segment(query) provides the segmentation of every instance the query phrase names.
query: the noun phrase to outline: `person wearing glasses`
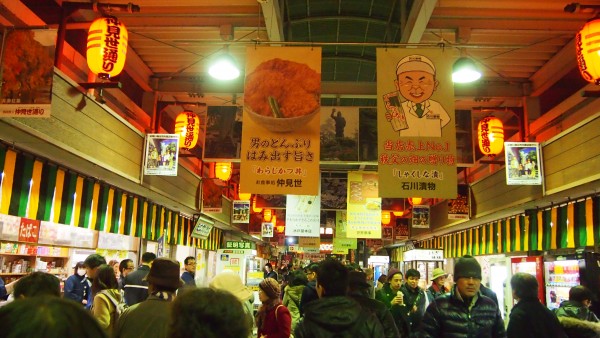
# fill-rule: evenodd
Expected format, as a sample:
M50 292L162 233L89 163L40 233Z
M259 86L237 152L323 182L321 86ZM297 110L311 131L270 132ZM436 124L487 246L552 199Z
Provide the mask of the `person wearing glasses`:
M182 273L181 278L184 282L186 287L187 286L196 286L195 282L196 262L195 258L193 256L189 256L185 258L184 263L184 270L186 270Z
M480 292L482 273L481 267L474 257L466 255L456 261L454 269L454 276L456 283L450 292L436 298L428 306L422 321L422 334L418 337L479 337L502 338L507 337L499 308L493 300Z
M119 268L120 276L118 279L119 289L122 290L123 288L124 280L127 275L132 272L135 268L133 261L130 259L123 259L119 264Z

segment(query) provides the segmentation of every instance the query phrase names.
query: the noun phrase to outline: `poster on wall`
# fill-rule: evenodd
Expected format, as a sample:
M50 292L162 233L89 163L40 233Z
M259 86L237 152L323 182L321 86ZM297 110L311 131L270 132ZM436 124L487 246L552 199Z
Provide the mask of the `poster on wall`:
M233 204L232 213L233 211L232 219L232 223L250 223L250 201L246 200L234 200L232 204Z
M179 145L179 135L175 134L147 134L146 139L144 170L144 175L177 176Z
M539 143L535 142L504 142L505 152L505 168L507 185L542 185L541 162L541 156Z
M410 219L408 218L396 218L396 222L394 232L394 239L396 242L408 240L410 231Z
M263 222L262 225L261 230L262 228L261 235L262 237L267 238L272 238L274 234L274 224L270 222Z
M391 226L384 226L386 227L382 227L382 239L387 242L389 242L393 241L394 236L393 235L393 231L395 229Z
M377 48L377 95L378 169L380 180L379 197L407 197L417 196L429 198L455 198L457 185L456 130L454 112L454 88L451 77L454 56L452 51L441 49L399 49Z
M458 193L456 198L448 200L448 219L469 219L470 214L469 195L469 186L466 184L459 184L458 187Z
M215 179L206 178L202 180L202 212L213 213L222 213L222 187L216 184Z
M255 194L268 194L317 195L319 187L320 141L319 135L320 121L321 65L321 48L313 47L271 47L253 46L246 49L246 74L244 90L244 105L240 162L240 184L244 186L245 191Z
M17 29L5 31L3 50L2 65L2 83L0 95L0 117L14 117L47 118L51 116L51 104L54 67L55 43L57 35L57 30L39 29Z
M319 199L320 201L320 195L287 195L285 218L285 236L292 236L315 237L320 237L320 219L321 213Z
M209 106L207 109L207 115L205 143L203 158L205 161L229 159L239 159L241 144L242 120L242 106L231 105L233 106Z
M347 178L344 173L344 177L321 177L321 210L345 210L347 205L346 197L347 189Z
M358 161L358 134L359 122L358 107L322 107L320 120L321 161Z
M429 228L430 224L430 207L427 205L414 205L412 212L412 228Z
M378 197L378 174L369 172L348 172L347 229L347 238L381 238L381 198Z

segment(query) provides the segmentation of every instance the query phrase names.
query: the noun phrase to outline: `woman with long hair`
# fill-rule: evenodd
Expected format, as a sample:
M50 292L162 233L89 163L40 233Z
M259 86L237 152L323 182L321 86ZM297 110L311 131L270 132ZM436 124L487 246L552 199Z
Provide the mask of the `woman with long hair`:
M64 287L64 297L73 300L78 303L84 306L88 304L88 297L91 291L90 284L86 277L86 270L82 262L78 262L75 266L73 275L69 276L65 282Z
M119 315L119 311L116 305L122 302L122 296L118 288L118 283L113 268L108 265L104 264L99 266L97 271L96 276L93 280L92 287L93 301L92 312L93 316L97 319L101 327L110 335L114 329Z
M259 285L259 298L262 303L256 316L256 322L258 330L257 335L258 338L289 338L291 331L291 316L289 310L281 303L280 294L281 292L279 283L274 278L265 278Z

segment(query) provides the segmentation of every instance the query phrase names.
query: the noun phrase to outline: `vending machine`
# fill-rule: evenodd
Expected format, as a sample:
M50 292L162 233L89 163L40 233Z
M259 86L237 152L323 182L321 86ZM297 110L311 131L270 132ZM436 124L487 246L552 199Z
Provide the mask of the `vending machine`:
M544 278L544 262L542 256L531 256L527 257L515 257L511 259L511 271L513 275L518 272L528 273L536 277L539 286L538 291L538 297L542 303L542 304L546 304L546 299L544 291L544 285L546 285L546 282Z
M579 285L583 285L589 288L595 295L597 300L593 301L591 308L596 314L600 313L600 305L598 301L600 294L600 254L593 252L577 252L577 254L556 256L545 255L544 269L546 274L546 296L547 306L551 309L557 308L562 301L568 300L570 287Z

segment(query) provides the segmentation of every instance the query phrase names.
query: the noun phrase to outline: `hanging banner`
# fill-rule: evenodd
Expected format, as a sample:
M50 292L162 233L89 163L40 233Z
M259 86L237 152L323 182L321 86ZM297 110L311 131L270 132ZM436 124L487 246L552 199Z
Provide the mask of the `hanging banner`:
M535 142L505 142L504 145L505 149L506 177L507 185L541 185L542 183L540 151L539 143Z
M335 237L340 238L347 238L347 212L345 211L336 211L335 233Z
M456 162L456 131L454 111L454 95L451 75L454 58L451 52L440 49L419 49L417 54L415 49L397 49L377 48L377 86L378 100L377 105L378 117L377 121L378 141L378 169L381 184L379 191L379 197L398 197L455 198L457 181Z
M57 30L32 30L18 29L5 31L4 45L0 48L4 51L2 61L2 68L0 81L2 81L0 96L0 117L25 117L46 118L51 116L51 104L54 67L55 43L57 34Z
M144 175L177 176L178 161L179 143L180 136L177 134L147 134L146 139L144 170Z
M301 248L303 252L308 253L319 253L320 251L320 237L299 237L298 242L299 247Z
M347 179L344 174L344 178L335 178L321 177L321 210L345 210L347 203L346 199L347 187Z
M244 92L244 107L241 150L240 181L246 191L255 194L267 194L318 195L319 179L320 140L319 136L321 77L321 48L313 47L269 47L253 46L246 49L246 76Z
M355 238L348 238L342 239L338 238L334 238L333 241L333 250L336 251L336 249L346 249L344 250L353 249L357 249L357 239Z
M263 222L262 225L261 230L262 228L261 235L261 236L267 238L271 238L273 237L274 225L273 223L267 222Z
M378 197L378 173L348 172L347 227L347 238L381 238L381 198Z
M202 212L209 213L222 213L222 188L215 183L215 179L206 178L202 180Z
M456 198L448 200L448 219L469 219L470 212L469 201L469 186L465 184L459 184L458 187L458 194Z
M414 205L412 212L412 228L429 228L430 224L430 207L427 205Z
M212 219L205 217L200 216L197 220L192 231L191 236L192 237L205 240L208 239L209 236L214 226L214 222Z
M285 214L285 236L292 236L315 237L320 237L320 195L313 196L303 195L287 195L286 209Z
M358 107L322 107L320 121L321 124L320 129L321 151L320 158L323 161L358 161L358 139L359 117Z
M231 203L233 204L232 210L233 214L232 217L232 223L246 223L246 224L250 223L250 201L244 200L235 200Z
M242 106L231 105L233 106L210 106L207 108L206 129L205 144L203 158L206 161L217 161L239 159L241 141L242 123Z

